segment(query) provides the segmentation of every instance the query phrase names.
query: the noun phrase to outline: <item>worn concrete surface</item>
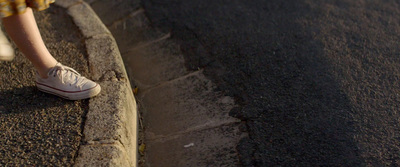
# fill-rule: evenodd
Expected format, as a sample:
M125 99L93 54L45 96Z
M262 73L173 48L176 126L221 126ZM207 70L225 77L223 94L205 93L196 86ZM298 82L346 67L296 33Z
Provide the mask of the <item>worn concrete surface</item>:
M67 11L71 16L81 32L86 39L85 42L89 61L88 66L92 72L93 78L102 86L102 92L95 98L89 100L89 108L84 126L84 137L82 140L81 148L76 159L75 166L137 166L137 128L138 122L136 102L131 87L117 44L105 26L87 3L82 1L69 6L64 4L68 2L60 0L55 3L61 6L66 7Z
M152 140L178 134L205 129L238 122L238 120L231 117L229 117L229 112L234 106L234 100L230 97L224 96L220 93L214 92L215 86L212 82L205 78L201 71L199 71L183 77L162 84L142 93L138 96L145 105L145 112L144 116L146 131L146 139Z
M144 9L138 9L133 15L127 16L118 21L115 21L112 25L108 26L113 35L118 38L117 42L122 54L126 54L125 53L135 49L137 47L147 46L152 43L148 41L150 41L168 38L169 35L166 33L162 33L158 31L154 31L151 26L148 20L144 14ZM137 46L133 48L132 46Z
M109 34L109 31L93 11L90 6L86 3L78 3L74 5L67 8L67 11L71 16L74 20L74 22L80 29L85 38L89 38L98 35L105 34Z
M123 18L129 15L139 9L140 5L140 1L134 0L111 0L113 1L107 0L96 0L90 3L93 9L101 9L101 12L97 11L98 16L101 18L105 25L109 26L114 22L119 19Z
M83 143L86 149L80 151L79 156L75 165L80 166L96 166L100 163L92 160L100 158L105 162L117 162L123 159L123 166L136 166L137 160L137 119L136 106L129 83L125 81L119 81L110 79L112 80L100 81L99 84L104 87L103 89L105 93L101 95L96 99L91 99L89 105L89 110L85 124ZM107 152L111 148L119 150L114 152ZM102 148L103 146L107 148Z
M80 4L80 3L84 1L80 0L67 0L69 1L63 0L59 0L61 1L57 1L55 4L60 7L65 8L65 9L70 7L74 5Z
M119 167L132 166L129 161L128 162L129 157L126 157L127 153L125 152L125 148L119 143L106 143L108 144L89 145L85 145L81 146L80 150L81 156L76 162L77 163L73 166L81 167L94 166L92 167L106 166Z
M120 55L117 44L111 34L102 34L100 35L94 36L86 40L86 48L89 55L88 58L90 62L89 67L93 74L93 78L101 81L116 80L127 80L126 75L127 75L124 66L122 59L119 58Z
M120 13L130 13L126 15L114 14L106 17L107 13L106 6L113 6L112 4L117 2L106 2L99 0L91 2L92 7L105 22L118 43L129 76L133 85L139 87L138 100L143 123L140 142L148 148L141 157L140 166L186 166L190 165L209 166L221 165L230 166L239 165L239 161L236 146L241 138L247 135L239 127L241 121L229 116L229 112L235 105L233 99L218 92L215 85L203 75L201 69L189 71L184 66L184 61L180 45L173 40L168 32L162 32L154 29L144 13L145 11L138 6L127 11L122 9ZM125 4L135 4L140 1L120 1ZM119 12L117 9L112 12Z
M129 65L129 71L132 76L130 77L135 78L135 82L143 88L154 86L162 82L178 78L185 75L189 73L184 66L184 60L179 51L179 46L174 43L164 40L170 36L168 34L160 38L160 41L153 41L149 43L143 44L137 47L129 49L129 51L125 52L124 55L130 55L125 58L124 62ZM134 71L143 71L139 73ZM150 68L149 64L153 65Z
M237 156L236 147L243 134L236 123L232 125L228 125L215 128L206 129L199 131L192 131L181 135L171 136L167 139L152 140L147 146L146 161L148 162L145 166L161 166L166 167L183 166L181 167L190 166L240 166Z

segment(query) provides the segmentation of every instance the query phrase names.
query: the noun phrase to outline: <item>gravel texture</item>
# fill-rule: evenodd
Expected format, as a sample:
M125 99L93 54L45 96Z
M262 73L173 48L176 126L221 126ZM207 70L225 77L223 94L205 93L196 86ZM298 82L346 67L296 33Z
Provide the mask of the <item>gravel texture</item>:
M35 71L31 63L16 49L16 58L11 62L0 62L0 166L18 166L22 165L33 166L69 166L73 165L79 148L82 136L82 127L88 107L88 100L76 101L70 101L59 98L55 96L43 93L37 90L34 83L34 79ZM60 62L75 69L83 75L89 77L86 53L84 45L84 39L70 17L66 13L64 9L54 6L42 12L34 12L43 38L48 48L55 58Z

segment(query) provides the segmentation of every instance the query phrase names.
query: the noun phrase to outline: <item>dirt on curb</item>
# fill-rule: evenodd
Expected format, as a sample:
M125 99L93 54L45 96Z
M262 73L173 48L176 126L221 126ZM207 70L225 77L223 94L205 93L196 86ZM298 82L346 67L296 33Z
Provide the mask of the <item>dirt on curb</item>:
M11 62L0 62L0 166L16 166L20 165L39 166L69 166L73 165L79 148L82 136L82 129L84 121L88 108L88 100L76 101L68 101L55 96L43 93L37 90L34 83L35 70L30 62L16 49L16 58ZM55 58L60 62L75 69L85 76L89 76L84 39L79 30L74 24L71 18L66 14L65 9L54 6L42 12L34 12L43 38L48 48Z

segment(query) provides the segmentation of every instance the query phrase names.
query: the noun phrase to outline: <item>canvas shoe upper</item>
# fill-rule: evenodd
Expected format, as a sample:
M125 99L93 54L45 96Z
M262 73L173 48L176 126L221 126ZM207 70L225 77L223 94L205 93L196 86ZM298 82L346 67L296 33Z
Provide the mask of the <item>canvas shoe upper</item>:
M36 78L36 84L39 90L62 97L66 99L73 100L77 100L89 98L97 95L101 90L100 85L80 75L78 72L71 68L58 63L56 66L51 69L48 73L48 78L41 78L37 73Z

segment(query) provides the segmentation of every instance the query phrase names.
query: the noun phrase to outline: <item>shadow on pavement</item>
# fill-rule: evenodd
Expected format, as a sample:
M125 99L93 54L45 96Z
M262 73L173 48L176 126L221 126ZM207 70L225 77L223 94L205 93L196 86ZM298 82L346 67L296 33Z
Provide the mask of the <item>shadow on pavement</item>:
M84 117L87 109L84 107L88 101L68 101L55 96L46 94L41 92L34 86L26 86L19 88L14 88L0 91L0 166L8 165L15 166L22 166L19 164L38 164L32 166L47 166L50 164L57 166L71 166L74 162L74 158L79 147L82 136Z
M20 88L13 88L13 89L0 92L0 114L9 114L24 113L39 110L44 110L55 107L60 107L65 105L69 103L73 104L75 102L62 99L56 96L39 91L35 86L27 86Z

